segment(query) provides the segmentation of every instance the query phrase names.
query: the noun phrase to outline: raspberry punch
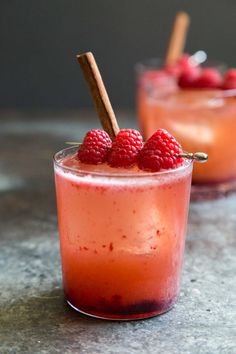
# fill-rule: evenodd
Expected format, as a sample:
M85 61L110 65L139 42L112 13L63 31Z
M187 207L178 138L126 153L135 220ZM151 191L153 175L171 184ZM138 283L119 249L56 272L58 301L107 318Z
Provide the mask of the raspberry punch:
M76 156L76 148L72 147L59 152L55 158L55 169L57 196L58 216L60 235L63 278L66 299L72 307L84 313L99 317L111 319L135 319L149 317L165 312L171 308L178 298L186 229L191 179L192 163L188 162L178 168L155 173L142 171L135 165L129 168L111 167L105 163L97 165L87 165L79 162Z
M139 124L145 138L148 138L160 126L166 129L174 135L181 143L184 150L193 151L197 149L204 150L209 156L209 163L204 167L198 164L194 165L193 176L193 191L196 191L196 197L201 194L204 199L208 195L217 196L235 190L236 186L236 163L234 157L236 153L235 139L236 121L236 78L235 81L235 88L230 89L208 88L199 88L181 87L176 83L174 78L162 73L162 69L155 71L149 67L148 71L143 72L139 78L138 89L137 103L139 119ZM231 68L225 75L226 78L232 70Z
M158 129L145 143L139 132L133 129L120 130L116 121L95 61L91 53L85 53L78 58L94 100L104 130L94 129L88 132L81 143L58 152L54 158L54 163L62 269L65 297L71 307L84 314L105 319L122 320L142 319L164 313L172 307L178 298L185 240L193 160L205 160L204 154L197 153L191 154L185 153L175 138L163 129Z
M177 53L169 64L168 60L152 59L137 65L137 107L139 119L139 125L146 139L153 134L158 127L163 127L176 137L186 151L194 151L198 149L205 151L210 156L207 166L195 165L193 171L193 186L192 190L194 199L206 199L223 195L236 189L236 162L235 158L236 152L235 138L236 122L236 69L226 69L224 65L212 64L208 61L203 62L204 58L200 58L204 52L200 51L191 56L186 54Z

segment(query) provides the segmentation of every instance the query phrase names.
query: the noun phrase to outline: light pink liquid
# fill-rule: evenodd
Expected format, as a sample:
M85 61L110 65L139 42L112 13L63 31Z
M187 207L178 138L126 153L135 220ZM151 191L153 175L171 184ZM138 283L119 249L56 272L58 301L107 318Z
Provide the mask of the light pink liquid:
M59 227L60 235L62 266L65 294L68 301L73 307L85 313L105 318L120 319L132 319L148 317L167 311L175 302L179 293L180 279L185 237L191 179L191 165L184 166L175 171L156 174L145 174L136 167L129 170L111 168L107 165L93 166L84 165L78 162L73 155L60 160L60 164L55 169ZM71 171L67 168L72 166L75 170ZM101 174L94 175L94 169Z

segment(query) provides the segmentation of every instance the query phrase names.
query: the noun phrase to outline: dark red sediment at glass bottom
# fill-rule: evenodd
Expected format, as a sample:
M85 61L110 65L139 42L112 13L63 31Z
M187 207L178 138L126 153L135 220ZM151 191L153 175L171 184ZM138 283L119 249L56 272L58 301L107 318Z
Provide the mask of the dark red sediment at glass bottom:
M81 312L95 316L104 318L119 319L129 319L142 318L154 316L163 313L167 311L174 305L176 301L178 296L176 295L173 297L163 301L149 300L145 300L127 305L122 305L121 300L121 296L117 295L113 295L112 300L108 300L102 297L97 303L91 304L86 304L86 300L84 301L77 301L70 296L66 296L67 301L76 309Z

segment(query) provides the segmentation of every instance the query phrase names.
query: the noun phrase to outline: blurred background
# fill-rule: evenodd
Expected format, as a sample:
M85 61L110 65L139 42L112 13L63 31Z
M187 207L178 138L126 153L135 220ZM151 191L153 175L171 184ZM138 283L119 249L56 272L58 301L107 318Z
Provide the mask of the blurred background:
M236 65L235 17L236 11L236 1L232 0L223 1L219 0L189 1L167 0L163 1L149 0L144 1L138 0L115 1L107 0L42 0L38 1L26 0L0 0L0 109L71 109L92 107L92 103L81 75L79 66L75 59L77 52L92 51L97 60L114 107L134 109L135 86L134 71L135 62L146 58L164 55L173 20L177 11L183 10L189 13L191 17L191 24L187 41L186 52L192 53L200 49L205 50L210 58L226 62L232 66Z

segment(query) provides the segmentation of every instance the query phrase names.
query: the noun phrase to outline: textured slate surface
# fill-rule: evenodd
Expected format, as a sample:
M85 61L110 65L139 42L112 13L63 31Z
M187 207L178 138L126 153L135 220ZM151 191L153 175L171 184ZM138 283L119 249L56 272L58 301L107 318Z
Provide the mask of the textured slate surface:
M164 315L147 320L130 322L109 322L88 318L72 311L64 302L61 281L59 251L51 155L64 146L64 141L79 139L89 128L100 124L87 112L71 112L52 117L48 114L33 115L29 113L15 116L8 112L3 112L0 119L0 315L0 353L97 353L108 354L197 353L236 353L236 195L214 201L191 204L181 295L178 303L172 310ZM121 127L133 126L132 116L120 113Z

